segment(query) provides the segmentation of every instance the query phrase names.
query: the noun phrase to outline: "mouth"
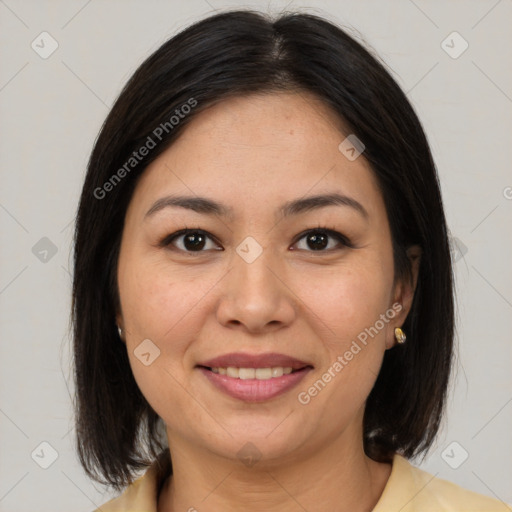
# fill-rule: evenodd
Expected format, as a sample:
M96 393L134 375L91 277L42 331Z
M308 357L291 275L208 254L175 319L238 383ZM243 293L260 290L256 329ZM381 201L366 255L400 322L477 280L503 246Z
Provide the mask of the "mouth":
M236 399L248 402L263 402L283 394L295 387L314 367L309 363L278 354L270 354L254 356L239 353L220 357L195 366L214 388Z
M299 372L307 368L313 368L309 365L300 368L284 367L280 366L274 367L258 368L230 367L209 367L198 365L199 368L202 368L219 375L226 375L231 378L243 380L268 380Z

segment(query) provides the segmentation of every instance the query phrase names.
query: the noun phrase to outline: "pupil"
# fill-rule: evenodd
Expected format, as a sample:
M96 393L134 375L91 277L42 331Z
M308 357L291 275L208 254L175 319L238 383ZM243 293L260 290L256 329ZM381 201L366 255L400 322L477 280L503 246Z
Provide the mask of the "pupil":
M204 246L204 237L202 234L198 233L192 233L185 236L184 244L187 249L202 249ZM197 239L196 243L193 242L194 238L196 238Z
M308 242L313 242L311 243L316 244L318 245L313 245L313 249L316 250L327 247L327 236L324 234L311 234L308 238ZM320 242L320 244L317 243Z

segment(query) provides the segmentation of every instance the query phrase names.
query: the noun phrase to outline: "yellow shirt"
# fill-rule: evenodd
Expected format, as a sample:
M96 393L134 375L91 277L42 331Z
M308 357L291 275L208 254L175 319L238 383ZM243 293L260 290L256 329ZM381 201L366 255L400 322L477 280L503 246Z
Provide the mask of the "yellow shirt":
M393 458L392 470L389 479L379 500L372 512L510 512L512 508L504 502L465 489L451 482L436 477L410 464L408 460L397 454ZM93 512L157 512L157 504L158 488L166 475L160 474L154 462L148 469L145 474L133 483L118 497L110 501Z

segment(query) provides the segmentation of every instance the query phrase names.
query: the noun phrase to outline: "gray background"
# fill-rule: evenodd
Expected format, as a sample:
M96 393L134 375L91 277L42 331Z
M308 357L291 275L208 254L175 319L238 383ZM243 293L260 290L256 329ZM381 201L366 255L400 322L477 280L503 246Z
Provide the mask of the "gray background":
M1 357L0 390L0 511L90 511L114 495L86 479L73 450L72 385L68 328L71 275L70 256L73 222L88 156L100 127L121 87L144 58L175 32L214 10L242 5L221 0L157 1L30 1L0 0L1 45L0 94L1 135L0 244ZM512 502L512 388L511 384L512 262L512 184L510 138L512 131L511 0L461 1L302 1L289 2L287 7L320 14L358 34L381 55L417 110L427 133L438 166L449 225L453 237L458 297L458 363L445 426L427 460L416 464L427 471L481 493ZM243 5L274 12L286 7L287 2L257 2ZM52 55L43 59L39 53L50 50L52 41L41 32L47 31L59 46ZM466 51L454 58L463 48L464 41L449 35L456 30L469 45Z

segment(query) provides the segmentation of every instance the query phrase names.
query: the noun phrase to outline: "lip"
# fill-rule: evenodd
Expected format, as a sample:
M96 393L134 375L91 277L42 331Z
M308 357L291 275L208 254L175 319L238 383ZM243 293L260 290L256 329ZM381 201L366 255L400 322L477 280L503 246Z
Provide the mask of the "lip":
M200 363L196 366L207 379L219 390L234 398L248 402L261 402L271 399L288 391L297 385L314 366L306 362L283 354L277 353L251 354L239 352L219 356ZM240 379L212 372L210 369L219 367L256 368L291 367L292 373L265 380L255 379Z
M251 354L239 352L222 355L200 363L197 366L212 368L218 367L257 368L282 367L291 367L294 371L308 366L312 366L311 364L283 354L277 353Z

